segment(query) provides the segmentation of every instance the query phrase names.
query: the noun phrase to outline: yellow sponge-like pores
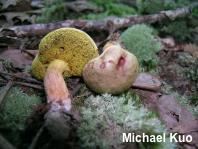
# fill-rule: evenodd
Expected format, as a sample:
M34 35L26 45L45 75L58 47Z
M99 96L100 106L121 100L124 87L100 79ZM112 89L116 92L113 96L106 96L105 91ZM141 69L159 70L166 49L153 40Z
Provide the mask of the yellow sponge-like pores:
M39 52L32 64L32 72L34 76L38 79L43 79L47 68L51 61L55 59L63 60L63 61L67 62L69 67L69 71L65 71L63 74L63 78L74 76L82 76L83 67L84 67L86 63L95 58L99 56L97 47L92 39L84 32L77 29L69 28L63 28L54 31L48 34L44 37L40 43L39 48Z

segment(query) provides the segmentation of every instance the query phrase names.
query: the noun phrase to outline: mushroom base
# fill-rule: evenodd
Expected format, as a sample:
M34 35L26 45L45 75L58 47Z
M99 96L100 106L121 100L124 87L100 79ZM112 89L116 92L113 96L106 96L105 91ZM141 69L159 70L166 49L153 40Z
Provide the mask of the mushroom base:
M65 70L69 68L68 67L67 63L61 60L53 60L48 67L48 68L45 74L44 81L44 85L47 97L47 101L48 103L52 103L52 106L54 103L58 103L60 105L60 109L63 105L67 111L69 111L71 107L71 102L70 95L69 93L63 77L62 75Z

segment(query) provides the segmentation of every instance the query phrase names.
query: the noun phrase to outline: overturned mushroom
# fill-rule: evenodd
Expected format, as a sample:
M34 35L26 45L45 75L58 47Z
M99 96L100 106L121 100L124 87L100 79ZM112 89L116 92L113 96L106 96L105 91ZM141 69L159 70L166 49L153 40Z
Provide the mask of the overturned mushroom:
M94 91L98 93L106 93L117 94L127 90L134 82L138 75L139 71L139 65L138 61L134 55L123 49L120 46L116 45L111 45L106 47L103 52L99 57L92 60L86 64L83 70L83 77L86 84Z
M82 76L83 68L87 62L97 57L98 57L98 53L97 48L95 44L91 38L84 32L77 29L69 28L63 28L54 31L45 36L42 40L39 46L39 52L32 64L32 72L34 76L38 79L44 79L44 85L47 97L47 103L57 104L58 103L60 107L64 106L66 110L70 110L71 106L71 101L69 93L65 83L64 78L74 76Z

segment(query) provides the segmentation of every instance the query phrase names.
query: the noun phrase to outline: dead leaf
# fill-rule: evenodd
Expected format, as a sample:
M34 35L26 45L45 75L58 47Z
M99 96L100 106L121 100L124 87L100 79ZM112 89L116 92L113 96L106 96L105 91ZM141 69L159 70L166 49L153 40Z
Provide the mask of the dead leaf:
M196 121L190 121L192 122L180 123L176 126L174 127L176 128L172 128L174 129L169 132L174 133L179 133L180 135L184 135L186 138L186 136L190 136L192 137L192 141L187 143L186 142L186 141L182 143L186 143L183 145L185 145L185 149L190 147L190 148L191 149L192 146L191 145L198 147L198 131L197 133L198 129L197 130L198 126L198 122ZM196 147L192 148L194 149Z
M169 36L170 37L162 38L159 37L157 38L158 40L159 41L161 42L162 49L168 51L176 51L183 50L183 45L177 44L175 42L173 38Z
M164 45L167 47L174 47L175 46L175 42L173 38L170 36L169 37L163 38L157 37L158 41L159 41Z
M172 133L177 132L181 134L186 134L187 133L194 132L198 131L198 121L196 120L192 120L194 121L181 122L177 123L177 124L171 131Z
M27 11L32 9L30 5L32 0L1 0L2 5L3 4L0 10L3 11L19 11L17 12L22 11Z
M168 95L164 95L159 98L159 100L158 100L161 105L163 105L163 107L173 115L179 116L178 117L179 122L187 122L196 120L196 119L189 110L188 108L180 104L179 100L172 94Z
M3 4L1 8L1 10L6 9L11 5L15 6L17 2L20 2L20 0L1 0L2 5Z
M3 47L5 47L9 49L15 48L19 48L19 47L21 44L21 42L18 38L14 37L7 36L3 36L1 37L0 38L0 45L1 49Z
M38 53L38 50L23 50L21 51L25 57L29 60L31 60L35 58Z
M193 138L191 142L187 142L191 145L195 145L196 147L196 149L198 148L198 132L193 132L185 134L186 136L189 135L193 137L191 138ZM191 149L191 148L190 147L190 149Z
M159 113L159 117L165 124L169 131L170 130L178 123L178 122L168 110L157 100L157 98L159 94L154 92L141 90L141 91L146 98L147 98L146 101L146 107L150 110L154 110L158 112Z
M6 50L1 52L0 54L0 58L4 60L6 60L10 59L12 62L12 66L15 68L24 69L25 65L29 65L33 63L32 62L34 58L33 57L29 58L31 57L26 55L28 54L20 51L22 50L15 49L13 50ZM27 51L31 52L34 50L28 50ZM36 52L37 51L33 52L35 54Z
M30 17L30 15L29 15L25 12L4 12L6 13L1 13L0 15L1 17L4 16L11 27L12 26L17 22L12 21L17 18L18 19L22 22L26 21L31 23L34 24L35 22L35 18L36 16L34 15ZM2 26L4 26L4 24L0 24Z
M144 73L139 73L139 74L137 78L133 84L132 87L135 87L143 89L157 91L161 91L161 83L159 79L155 76L148 72Z
M194 58L198 58L198 46L190 44L188 45L184 45L184 50L185 52L189 52Z

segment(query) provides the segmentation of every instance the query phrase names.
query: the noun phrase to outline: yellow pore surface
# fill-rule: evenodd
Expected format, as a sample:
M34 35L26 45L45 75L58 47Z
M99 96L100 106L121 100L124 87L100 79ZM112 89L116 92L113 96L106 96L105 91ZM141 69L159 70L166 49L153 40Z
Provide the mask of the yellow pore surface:
M39 52L32 64L32 72L34 76L38 79L43 79L48 66L50 62L56 59L62 60L68 63L68 68L64 71L63 76L64 78L74 76L82 76L82 72L84 67L86 63L95 58L99 56L97 47L96 46L92 39L85 33L84 32L77 29L69 28L63 28L54 31L45 36L40 43L39 48Z

